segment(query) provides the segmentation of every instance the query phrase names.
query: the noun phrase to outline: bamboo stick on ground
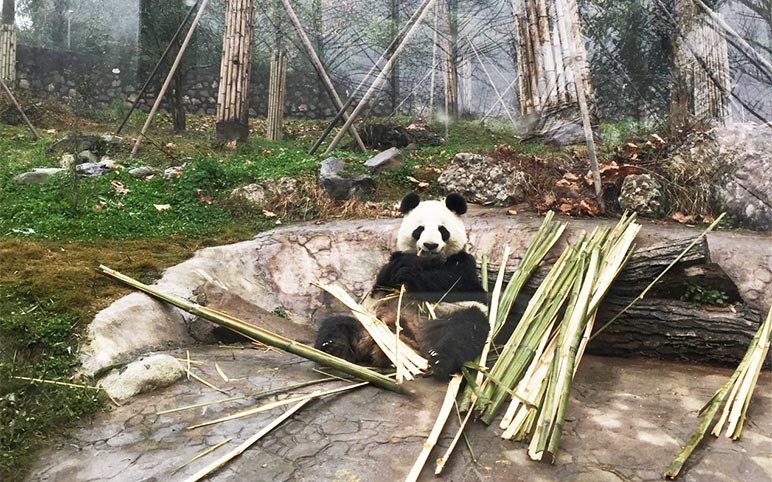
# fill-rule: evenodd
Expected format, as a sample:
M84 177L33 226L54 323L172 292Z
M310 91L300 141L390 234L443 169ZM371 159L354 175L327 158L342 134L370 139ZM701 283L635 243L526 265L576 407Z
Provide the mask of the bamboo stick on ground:
M449 383L443 403L435 423L424 445L422 450L408 475L404 482L416 482L433 448L437 442L444 426L453 408L460 386L462 379L462 374L455 374Z
M238 412L234 414L205 422L187 427L188 430L223 422L245 417L272 410L276 408L297 402L322 397L339 393L357 388L368 384L370 382L361 382L356 384L325 391L316 391L308 395L295 397L266 404L250 409Z
M142 283L105 266L100 264L100 271L150 295L184 310L201 317L270 346L274 347L316 362L329 367L335 368L360 379L369 381L376 386L400 393L402 388L389 378L366 368L333 356L311 347L274 333L231 316L188 301L181 298L162 293Z
M188 465L196 460L205 456L219 448L232 440L232 437L229 437L216 444L215 445L204 450L186 462L175 468L170 474L172 476Z
M313 399L307 399L301 401L289 409L264 428L241 444L231 452L200 470L193 475L187 478L184 482L196 482L210 474L241 454L264 436L274 429L312 400Z

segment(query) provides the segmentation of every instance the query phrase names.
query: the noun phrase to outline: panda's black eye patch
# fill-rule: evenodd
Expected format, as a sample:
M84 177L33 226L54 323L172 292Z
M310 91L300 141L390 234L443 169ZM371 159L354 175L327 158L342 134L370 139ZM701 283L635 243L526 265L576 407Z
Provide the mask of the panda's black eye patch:
M412 233L412 237L416 240L418 240L420 237L425 228L423 227L425 226L418 226Z
M450 233L447 228L443 226L439 226L438 230L440 231L443 242L447 242L450 237Z

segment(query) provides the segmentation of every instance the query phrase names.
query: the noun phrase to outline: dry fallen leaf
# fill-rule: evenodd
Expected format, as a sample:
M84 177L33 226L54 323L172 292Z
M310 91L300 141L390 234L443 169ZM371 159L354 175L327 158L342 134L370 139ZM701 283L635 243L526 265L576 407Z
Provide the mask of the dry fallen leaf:
M214 199L210 196L205 196L202 191L201 189L197 188L195 190L197 198L200 202L207 204L211 204L213 200Z
M154 204L155 209L159 211L165 211L170 209L172 207L168 204Z
M507 215L517 215L518 213L518 211L514 209L508 209L506 212Z
M121 182L117 180L112 180L111 184L114 190L119 194L127 194L129 191Z
M267 217L276 217L276 214L273 212L267 210L263 210L262 214Z

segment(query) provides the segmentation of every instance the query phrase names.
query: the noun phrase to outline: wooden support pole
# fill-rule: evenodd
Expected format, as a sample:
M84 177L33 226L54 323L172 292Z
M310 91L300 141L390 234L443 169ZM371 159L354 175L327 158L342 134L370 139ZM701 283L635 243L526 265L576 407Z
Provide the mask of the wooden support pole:
M195 2L186 15L184 19L181 23L159 59L152 70L147 79L137 94L135 99L130 109L117 129L115 134L119 135L135 109L141 100L143 96L171 49L173 45L175 45L185 25L188 21L199 4L200 0Z
M289 0L281 0L288 15L296 30L301 42L309 56L312 64L320 77L331 99L339 111L343 111L343 118L346 122L349 116L345 111L344 105L323 65L292 6ZM362 152L368 151L358 132L352 124L350 132L355 141Z
M157 111L163 98L180 63L185 51L206 7L208 0L202 0L201 5L191 25L165 81L160 90L153 106L134 145L129 158L132 159L137 153L139 146L149 127L155 114Z
M407 32L401 42L397 47L393 54L373 83L353 111L348 119L327 148L326 152L329 153L335 149L349 128L357 117L366 106L368 102L382 83L391 70L405 46L407 45L430 10L436 0L427 0L420 8L419 16Z
M11 91L3 79L0 76L0 84L15 106L21 115L23 119L31 131L35 140L39 139L39 135L19 104L13 95Z

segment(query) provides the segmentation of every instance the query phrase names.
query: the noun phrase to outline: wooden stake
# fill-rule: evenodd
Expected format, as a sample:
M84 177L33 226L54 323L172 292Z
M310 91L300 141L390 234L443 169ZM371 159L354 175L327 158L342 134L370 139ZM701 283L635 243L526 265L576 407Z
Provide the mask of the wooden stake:
M191 25L172 66L158 94L154 104L131 151L129 158L133 159L137 152L140 144L148 129L156 113L176 71L181 61L186 49L209 0L202 0L201 5Z
M437 0L427 0L420 8L420 13L414 24L409 29L395 51L368 90L343 125L326 150L326 154L332 152L340 142L345 134L380 86L391 71L399 56L409 42L436 1Z
M39 136L36 130L13 95L11 91L7 85L1 77L0 80L0 84L13 103L25 122L32 133L35 140L38 140Z

